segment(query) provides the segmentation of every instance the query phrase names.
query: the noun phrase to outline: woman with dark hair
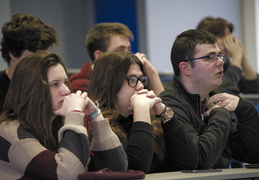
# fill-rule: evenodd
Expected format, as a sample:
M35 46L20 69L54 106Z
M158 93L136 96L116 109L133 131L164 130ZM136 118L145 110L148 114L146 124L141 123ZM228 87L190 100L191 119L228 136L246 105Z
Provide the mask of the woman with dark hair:
M98 101L104 117L110 119L110 124L113 130L119 137L127 154L129 164L128 169L132 169L144 171L146 173L167 171L171 171L171 163L167 157L165 142L163 135L163 131L164 127L169 126L174 128L178 127L174 123L173 111L165 106L162 102L160 98L156 97L155 92L145 89L149 83L148 78L144 73L143 66L140 60L134 55L128 52L114 52L107 52L100 56L95 63L95 67L92 74L91 83L88 90L89 96L93 101ZM158 118L154 118L156 114Z
M57 55L53 54L49 54L41 52L30 55L18 64L13 76L4 105L3 111L0 117L0 173L2 179L73 179L77 179L78 174L85 172L89 159L90 149L94 154L91 158L94 170L104 168L108 168L118 171L125 171L127 168L127 158L117 136L112 132L107 119L104 119L100 109L88 98L87 93L79 91L75 93L70 93L68 78L65 66ZM88 129L84 126L88 124L84 119L87 114L90 121L91 130L93 137L91 144L91 149L88 139ZM114 161L107 161L112 158Z

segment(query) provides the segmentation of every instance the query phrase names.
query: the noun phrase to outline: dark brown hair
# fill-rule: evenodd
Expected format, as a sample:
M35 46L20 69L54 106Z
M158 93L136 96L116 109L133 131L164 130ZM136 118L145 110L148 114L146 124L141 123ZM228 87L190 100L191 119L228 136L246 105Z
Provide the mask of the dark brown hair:
M225 36L225 30L226 28L229 29L230 33L232 33L234 29L234 25L226 20L222 18L206 17L205 18L201 20L197 27L197 29L203 29L208 31L213 34L213 35L217 37L221 37Z
M125 51L110 51L112 52L107 52L101 55L96 62L91 78L91 83L88 90L89 97L94 101L98 101L104 117L109 119L111 127L116 134L121 138L127 141L127 138L125 133L119 125L118 126L117 119L119 118L119 114L117 102L117 94L121 88L129 69L132 64L137 64L140 68L144 75L143 65L139 59L133 54L129 52ZM161 122L156 119L152 119L152 123L155 140L155 145L154 150L158 156L160 160L163 160L165 153L165 146L163 136L163 131L161 126Z
M193 59L195 54L195 49L198 43L199 44L214 44L216 43L216 39L214 35L209 32L205 30L202 30L193 29L182 32L180 35L179 34L176 38L176 39L173 44L171 51L171 63L173 67L175 75L179 77L180 75L180 71L179 66L180 62L182 62L188 59ZM194 62L189 62L192 63L192 67L194 67Z
M7 21L2 28L2 33L1 48L2 56L9 65L10 59L9 53L18 58L19 58L24 50L28 50L34 52L41 50L46 50L54 44L58 44L57 35L55 29L50 25L43 23L39 18L26 14L22 13L18 13L13 15L10 21Z
M130 29L125 25L121 23L115 23L117 22L113 23L100 23L98 24L87 34L86 39L86 48L90 57L92 60L93 61L95 60L94 56L94 52L97 50L99 50L102 52L106 52L108 48L110 41L111 37L115 35L121 35L126 37L130 40L133 40L134 37Z

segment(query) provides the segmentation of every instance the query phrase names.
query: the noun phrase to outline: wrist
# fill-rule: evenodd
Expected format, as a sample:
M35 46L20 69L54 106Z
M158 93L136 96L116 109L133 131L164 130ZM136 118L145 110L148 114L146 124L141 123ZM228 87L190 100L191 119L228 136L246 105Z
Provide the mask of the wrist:
M88 119L91 121L98 117L101 113L101 111L98 107L94 107L92 108L96 110L94 111L90 114L88 115Z
M166 105L164 109L159 115L156 115L156 117L160 119L162 122L166 122L174 117L174 112L170 107L169 109Z

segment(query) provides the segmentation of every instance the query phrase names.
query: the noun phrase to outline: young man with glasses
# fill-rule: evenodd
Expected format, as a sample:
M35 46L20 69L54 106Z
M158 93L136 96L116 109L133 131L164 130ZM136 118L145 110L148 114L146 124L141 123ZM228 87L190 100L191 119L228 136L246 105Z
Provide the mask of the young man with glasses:
M259 120L257 111L252 103L242 98L226 93L217 94L211 97L208 96L210 92L222 83L223 74L224 56L221 52L217 44L215 36L204 30L188 30L178 35L171 50L171 61L175 74L173 82L171 86L159 95L165 105L173 109L175 115L185 129L185 134L177 131L164 131L165 140L167 144L171 144L168 149L171 160L175 170L194 169L223 168L228 168L232 158L245 162L252 163L259 163L259 130ZM230 112L235 112L239 123L234 122ZM173 136L177 136L179 140L171 141L167 139Z

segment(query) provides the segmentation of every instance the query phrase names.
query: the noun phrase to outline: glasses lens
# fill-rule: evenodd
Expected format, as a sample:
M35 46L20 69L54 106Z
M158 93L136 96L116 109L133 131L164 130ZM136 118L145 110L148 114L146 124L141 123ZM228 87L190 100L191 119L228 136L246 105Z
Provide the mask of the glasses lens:
M147 87L149 82L148 79L148 77L146 76L144 76L140 78L140 80L144 87Z
M128 83L130 87L135 87L136 86L138 81L137 77L133 76L132 76L128 78Z

